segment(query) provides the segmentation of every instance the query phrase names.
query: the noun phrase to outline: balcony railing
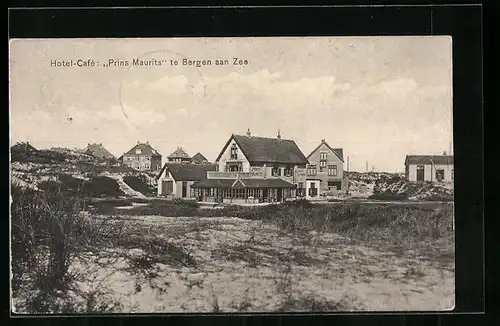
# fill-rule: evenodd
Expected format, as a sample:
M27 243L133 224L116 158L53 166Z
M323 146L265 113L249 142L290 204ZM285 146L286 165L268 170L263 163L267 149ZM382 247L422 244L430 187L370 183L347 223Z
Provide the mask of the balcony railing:
M265 173L260 171L242 172L237 172L217 171L208 171L207 174L207 178L210 179L234 179L239 178L243 179L256 178L263 178L265 177Z

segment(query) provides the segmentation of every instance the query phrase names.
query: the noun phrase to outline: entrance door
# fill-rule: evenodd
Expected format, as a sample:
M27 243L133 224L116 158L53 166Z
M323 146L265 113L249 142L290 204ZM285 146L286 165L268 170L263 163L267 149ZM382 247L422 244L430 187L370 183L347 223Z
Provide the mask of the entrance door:
M424 167L422 164L421 166L417 166L417 181L424 181Z
M182 198L188 197L187 196L187 183L188 182L184 181L182 183Z
M269 189L265 188L263 190L263 200L267 200L268 198L268 190Z
M436 180L439 182L443 182L444 178L444 170L442 169L438 170L436 170Z
M282 201L283 195L283 189L279 188L277 190L277 201L280 202Z

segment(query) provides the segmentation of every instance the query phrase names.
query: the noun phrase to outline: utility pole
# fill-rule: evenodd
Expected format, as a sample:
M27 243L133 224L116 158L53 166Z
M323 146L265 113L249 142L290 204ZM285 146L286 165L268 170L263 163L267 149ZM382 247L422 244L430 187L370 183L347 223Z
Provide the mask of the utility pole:
M348 196L349 192L349 156L347 156L347 180L346 193Z

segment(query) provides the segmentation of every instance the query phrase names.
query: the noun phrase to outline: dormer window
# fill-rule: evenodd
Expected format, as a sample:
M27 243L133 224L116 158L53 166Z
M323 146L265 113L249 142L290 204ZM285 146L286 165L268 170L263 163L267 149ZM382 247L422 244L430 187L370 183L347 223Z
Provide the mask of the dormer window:
M274 166L272 169L272 176L281 176L281 170L279 166Z
M230 150L230 159L235 160L237 159L238 153L237 154L238 150L237 145L234 143L233 143Z

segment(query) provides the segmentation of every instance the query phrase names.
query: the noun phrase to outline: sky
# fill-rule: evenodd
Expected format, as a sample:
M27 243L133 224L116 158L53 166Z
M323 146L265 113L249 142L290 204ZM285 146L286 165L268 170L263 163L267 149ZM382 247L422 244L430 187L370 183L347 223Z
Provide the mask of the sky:
M105 148L118 157L139 142L148 142L166 158L179 146L192 156L199 151L210 160L214 161L231 134L245 134L248 128L254 136L276 137L278 129L284 139L294 139L306 156L324 139L333 148L343 148L346 162L349 155L349 170L362 172L366 170L403 172L405 155L416 154L441 154L452 149L452 67L451 38L444 36L385 36L381 37L239 38L77 39L26 39L10 41L10 126L11 144L28 141L38 148L62 147L83 148L89 143L102 143ZM211 65L182 65L184 60L210 60ZM133 65L133 59L145 61L155 60L162 65ZM216 65L214 60L227 60L228 65ZM57 65L72 60L74 65L69 67ZM234 66L234 58L243 63Z

